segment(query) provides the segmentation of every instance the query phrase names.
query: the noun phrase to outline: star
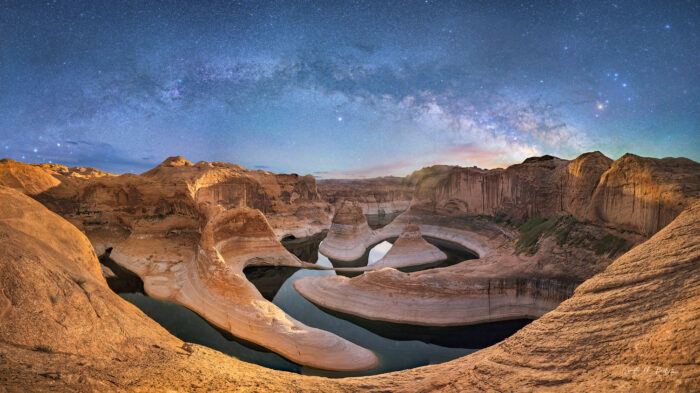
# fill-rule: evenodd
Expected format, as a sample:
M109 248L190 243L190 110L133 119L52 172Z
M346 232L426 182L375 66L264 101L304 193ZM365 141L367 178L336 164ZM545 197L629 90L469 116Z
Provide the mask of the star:
M343 118L339 116L337 119L338 122L342 122L343 120Z

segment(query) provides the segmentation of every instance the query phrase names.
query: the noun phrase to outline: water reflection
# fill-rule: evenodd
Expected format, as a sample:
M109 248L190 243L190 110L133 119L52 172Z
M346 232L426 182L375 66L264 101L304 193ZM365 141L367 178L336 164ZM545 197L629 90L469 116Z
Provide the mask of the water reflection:
M392 222L395 218L399 216L403 211L398 212L389 213L373 214L365 214L368 224L371 229L377 229L385 226Z
M361 372L335 372L313 369L299 365L261 347L235 338L229 333L212 326L197 314L182 306L148 297L142 293L143 285L137 277L107 259L103 262L118 274L118 279L109 280L110 286L124 298L135 305L173 334L183 340L207 346L243 360L275 369L295 372L304 374L337 377L368 375L417 367L429 364L440 363L460 357L503 339L524 325L528 321L509 321L502 323L460 327L436 328L411 326L371 321L318 308L296 292L291 283L303 277L336 274L333 270L315 270L286 267L248 267L243 271L265 298L271 301L292 317L309 326L328 331L375 352L381 362L377 368ZM301 259L328 268L337 264L318 252L318 246L324 237L324 233L311 238L300 239L288 238L282 244ZM372 246L359 261L351 262L356 266L371 265L383 257L390 249L395 239L389 239ZM452 264L475 256L459 246L435 239L425 239L442 249L448 256L447 264Z

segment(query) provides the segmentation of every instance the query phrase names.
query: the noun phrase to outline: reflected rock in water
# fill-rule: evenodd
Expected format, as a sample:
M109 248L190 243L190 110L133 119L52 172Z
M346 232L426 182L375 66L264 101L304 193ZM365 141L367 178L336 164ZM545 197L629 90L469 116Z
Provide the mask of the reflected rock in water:
M272 301L279 290L288 278L292 276L299 269L298 267L278 266L247 266L242 270L246 277L258 290L265 299Z
M104 275L108 285L115 293L144 293L144 286L143 282L139 276L129 270L122 267L109 257L113 248L108 248L103 255L98 258Z
M302 261L312 263L316 263L318 259L318 252L319 246L322 241L327 235L327 231L323 231L312 236L301 238L297 238L293 236L287 236L281 240L282 245L290 252L296 256Z
M389 213L385 213L381 211L377 214L365 214L369 227L374 230L381 228L387 225L393 221L398 216L404 212L402 211L395 212Z
M427 343L452 348L458 348L481 349L495 344L507 338L531 322L531 319L516 319L472 325L438 327L401 324L366 319L317 306L316 307L331 315L351 322L381 336L392 340L403 341L417 340Z

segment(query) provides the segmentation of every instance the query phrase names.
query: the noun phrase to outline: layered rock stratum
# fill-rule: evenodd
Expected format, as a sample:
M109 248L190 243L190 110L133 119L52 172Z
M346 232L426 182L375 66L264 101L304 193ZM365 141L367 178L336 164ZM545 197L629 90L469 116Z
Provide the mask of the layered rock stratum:
M276 311L240 273L245 265L301 265L300 261L282 249L277 240L288 236L300 237L329 228L332 213L343 205L319 197L313 178L248 170L233 164L200 162L195 164L176 156L142 175L113 175L92 169L0 161L0 184L15 189L0 188L0 384L10 391L74 390L79 391L227 391L233 389L271 391L511 391L515 390L588 391L699 391L700 238L699 165L683 158L656 159L627 155L613 162L595 151L569 161L545 155L505 169L491 170L441 166L425 168L404 179L412 188L410 208L385 228L369 232L367 244L398 236L410 221L425 235L452 241L472 250L480 257L451 267L409 274L386 268L321 289L337 291L375 308L386 295L398 295L395 307L384 307L388 315L407 316L411 301L433 321L447 317L429 307L427 292L439 298L452 289L452 300L469 299L481 315L544 315L505 341L466 357L442 364L370 377L335 380L301 376L250 365L207 348L179 341L108 289L93 249L142 274L147 290L158 296L212 307L208 319L218 325L222 313L228 313L242 325L253 323L255 334L282 353L298 342L315 346L298 359L337 349L347 355L336 360L365 359L369 368L374 360L367 351L330 334L303 326ZM351 203L356 192L341 190L343 202ZM364 214L367 209L359 199L356 204ZM390 204L390 193L381 199Z
M577 219L628 230L648 236L666 225L700 196L700 164L685 158L648 158L627 154L614 162L599 152L586 153L571 161L548 156L530 158L519 164L503 169L485 170L457 167L433 167L420 170L410 176L416 187L411 206L447 215L456 214L502 216L522 222L535 217L551 217L568 213Z
M218 327L238 337L270 349L297 363L320 369L343 370L368 369L377 364L377 358L373 353L331 333L304 325L285 314L281 309L265 299L245 277L242 269L249 265L309 266L284 249L263 213L267 212L282 234L316 232L323 228L322 220L327 219L328 206L319 200L312 178L247 170L231 164L201 162L195 165L181 157L171 157L155 168L141 175L76 177L65 175L72 172L59 166L34 166L13 162L2 162L0 172L9 174L2 177L12 179L8 184L31 195L71 221L87 235L99 255L108 251L111 260L142 277L146 293L155 298L172 301L188 307ZM31 173L33 177L9 176L17 173ZM35 176L41 181L32 182Z
M372 229L368 226L366 218L361 207L354 202L349 202L345 201L335 212L328 234L319 247L319 251L330 258L341 261L353 261L359 259L364 255L367 248L371 243L374 236Z
M403 231L386 254L372 265L373 269L390 268L397 269L432 264L447 259L447 255L437 247L429 243L423 238L419 228L417 225L410 223L404 227Z
M412 199L414 188L409 179L397 177L381 177L366 179L326 179L318 181L318 190L322 199L340 208L344 201L352 201L356 203L362 208L364 213L370 215L383 215L401 212L407 209Z
M605 391L665 391L694 392L700 388L699 348L700 260L700 202L694 204L647 241L617 259L602 272L580 285L570 299L499 344L450 362L376 376L335 380L291 374L244 363L205 347L181 342L109 290L101 276L98 262L87 239L69 223L19 192L0 188L0 290L0 386L9 391L206 391L251 390L263 391L396 392L530 391L539 390L570 392Z

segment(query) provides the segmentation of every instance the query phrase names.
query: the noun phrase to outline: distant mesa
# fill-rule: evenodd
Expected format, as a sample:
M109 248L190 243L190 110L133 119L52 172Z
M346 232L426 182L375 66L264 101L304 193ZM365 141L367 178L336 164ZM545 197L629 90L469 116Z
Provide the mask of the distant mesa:
M193 166L193 164L192 163L181 156L171 156L164 160L159 166L173 167L184 166Z

